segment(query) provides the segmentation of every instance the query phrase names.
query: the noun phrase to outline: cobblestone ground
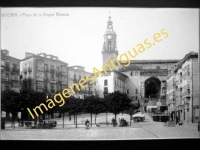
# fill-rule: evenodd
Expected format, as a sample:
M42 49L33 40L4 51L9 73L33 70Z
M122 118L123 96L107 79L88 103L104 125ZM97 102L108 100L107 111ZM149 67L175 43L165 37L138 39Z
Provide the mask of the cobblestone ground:
M164 122L154 122L148 114L146 114L145 121L143 122L132 123L132 125L128 127L113 127L110 125L102 125L98 128L95 124L91 129L86 130L84 126L84 120L89 119L89 115L81 116L79 118L78 124L78 128L75 128L75 125L73 124L73 120L69 121L70 120L65 119L65 128L63 128L62 122L62 118L57 119L58 124L56 128L50 129L27 129L24 127L18 127L17 124L15 129L11 128L10 125L7 125L6 129L1 131L1 140L25 140L29 139L46 140L50 139L51 140L89 140L112 139L150 139L169 138L167 139L176 138L199 138L199 133L197 129L197 124L183 124L183 126L170 127L164 126ZM101 122L105 122L105 114L101 114L97 119L97 123ZM128 115L123 115L121 114L116 117L125 118L128 122L130 118ZM109 122L113 117L113 114L108 114L108 118Z

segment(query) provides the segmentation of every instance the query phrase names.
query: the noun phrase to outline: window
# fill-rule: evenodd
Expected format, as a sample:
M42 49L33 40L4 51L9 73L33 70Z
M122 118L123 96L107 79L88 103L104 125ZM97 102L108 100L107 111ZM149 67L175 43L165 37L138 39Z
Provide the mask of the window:
M74 73L74 79L76 79L76 75Z
M89 90L90 92L90 88L89 86Z
M56 69L56 72L59 72L59 67L57 65Z
M29 62L29 67L31 67L31 62Z
M129 94L129 89L127 89L127 94Z
M131 76L134 74L131 72L130 75Z
M137 95L138 91L136 88L136 93Z
M17 64L13 64L13 69L17 69Z
M45 77L45 79L48 79L48 76L46 72Z
M54 90L54 84L50 83L51 90Z
M81 77L79 74L79 79L80 81Z
M9 86L5 86L5 89L8 90L9 90Z
M160 66L158 66L155 68L159 70L160 68Z
M37 88L44 88L44 83L40 81L37 81Z
M54 67L55 66L51 65L51 69L54 69Z
M108 87L104 87L104 94L108 94Z
M107 86L108 82L107 84L107 80L104 80L104 86Z
M59 76L56 76L57 80L58 82L59 80Z
M138 71L136 71L135 74L135 76L138 76Z
M27 63L25 63L25 69L27 69Z
M9 74L6 74L5 79L7 81L9 81Z
M49 70L48 69L48 65L46 63L45 65L45 71Z
M51 80L54 80L54 74L51 74Z

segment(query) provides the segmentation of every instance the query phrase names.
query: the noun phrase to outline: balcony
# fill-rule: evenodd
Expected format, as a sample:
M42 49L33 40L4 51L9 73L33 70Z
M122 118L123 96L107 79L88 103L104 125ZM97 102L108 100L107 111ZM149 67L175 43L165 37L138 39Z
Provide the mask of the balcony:
M23 70L24 74L27 74L27 69L25 67Z
M16 73L19 74L20 72L20 70L16 68L12 68L12 73Z
M30 67L28 67L28 72L32 72L32 68Z
M49 82L55 84L57 83L55 80L51 79L50 78Z
M45 68L45 72L49 72L49 69L47 68Z
M182 97L183 98L190 98L191 96L191 94L189 90L188 92L184 93Z
M46 77L44 80L44 83L48 83L49 81L48 77L47 79Z
M6 71L10 71L10 67L9 66L5 66L4 68Z
M108 94L108 91L104 91L103 93L104 95Z
M56 75L62 75L62 72L57 70L56 73Z
M188 108L189 110L189 103L185 103L184 106L185 110L186 109Z
M55 69L50 69L50 73L55 74Z
M5 85L6 84L10 84L12 82L9 80L4 80Z
M55 93L55 89L51 89L50 92L51 93Z
M73 79L73 82L77 83L79 81L77 79Z
M47 94L49 94L49 90L47 89L42 90Z
M19 79L12 77L12 83L19 83Z
M93 93L93 91L87 91L89 92L87 93L92 95Z

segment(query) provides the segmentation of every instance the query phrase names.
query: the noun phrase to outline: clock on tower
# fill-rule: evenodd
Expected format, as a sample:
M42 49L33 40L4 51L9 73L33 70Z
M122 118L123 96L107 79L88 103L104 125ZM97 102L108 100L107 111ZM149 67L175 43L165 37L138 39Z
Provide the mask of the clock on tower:
M103 58L103 66L104 64L109 62L109 60L113 58L113 55L117 56L118 54L116 43L116 38L117 36L113 29L113 22L111 21L111 17L109 17L109 19L107 23L107 27L106 32L104 36L104 43L102 52Z

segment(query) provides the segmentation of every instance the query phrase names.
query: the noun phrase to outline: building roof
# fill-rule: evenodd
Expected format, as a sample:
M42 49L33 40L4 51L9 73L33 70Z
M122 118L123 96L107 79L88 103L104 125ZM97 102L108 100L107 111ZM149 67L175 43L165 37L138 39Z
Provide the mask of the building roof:
M178 63L176 62L180 61L180 59L169 59L165 60L130 60L131 62L131 64L135 64L146 63Z
M198 52L194 52L192 51L190 52L187 54L186 54L184 58L177 63L175 68L174 71L178 70L180 67L185 61L193 56L197 56L198 59Z
M58 59L58 60L53 59L44 57L34 54L31 56L20 60L22 61L35 57L36 57L49 60L56 61L61 63L65 63L63 64L68 65L68 63L62 61Z

